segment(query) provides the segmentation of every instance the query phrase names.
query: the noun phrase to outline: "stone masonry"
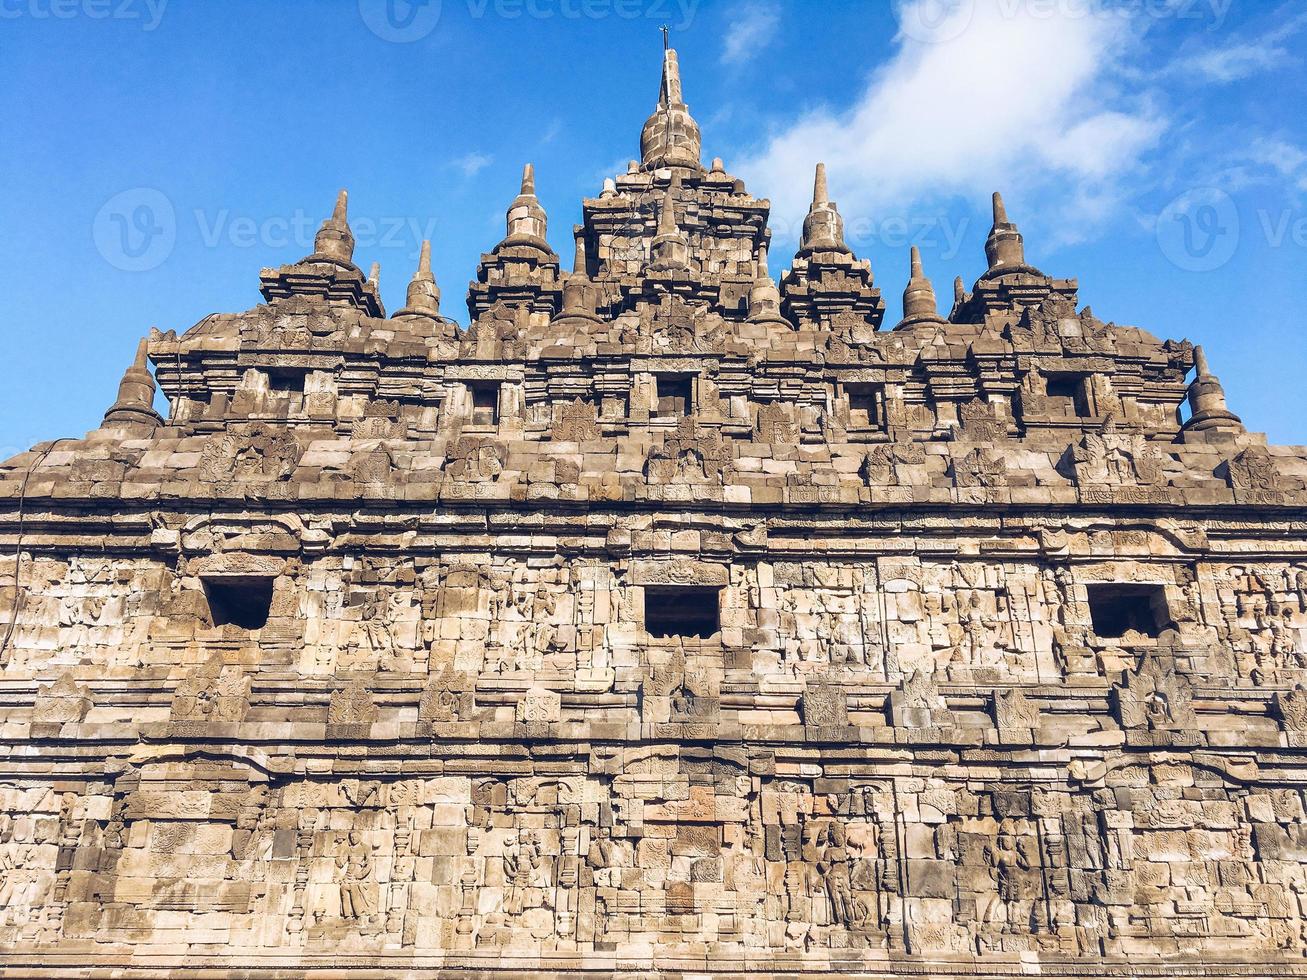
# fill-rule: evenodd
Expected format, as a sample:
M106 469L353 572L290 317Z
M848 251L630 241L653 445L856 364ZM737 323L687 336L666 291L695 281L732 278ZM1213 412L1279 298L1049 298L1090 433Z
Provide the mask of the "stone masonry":
M468 293L469 327L445 317L426 248L401 312L386 316L376 279L356 266L344 192L303 261L261 272L262 305L145 338L100 429L38 446L0 466L0 968L3 976L720 977L1307 976L1307 449L1268 446L1233 414L1200 349L1096 318L1069 281L1037 270L997 194L984 274L941 315L917 254L895 325L866 262L851 252L820 164L799 251L778 285L768 274L768 206L714 160L705 168L673 51L665 52L659 103L641 132L641 159L585 202L570 272L551 249L531 167ZM155 414L156 378L171 410Z

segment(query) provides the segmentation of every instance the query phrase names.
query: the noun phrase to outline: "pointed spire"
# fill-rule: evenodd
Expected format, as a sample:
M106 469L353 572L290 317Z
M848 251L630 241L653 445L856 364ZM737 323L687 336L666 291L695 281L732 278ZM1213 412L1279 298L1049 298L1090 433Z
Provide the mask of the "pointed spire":
M500 246L529 244L547 250L547 214L536 196L534 167L530 162L524 165L519 193L510 205L506 215L506 237Z
M1000 192L995 191L992 196L992 204L993 224L996 226L1009 224L1005 206Z
M424 240L421 247L418 268L408 286L405 307L394 316L423 316L435 318L440 317L440 291L431 270L431 249L429 240Z
M142 339L139 343L133 363L125 372L120 383L117 400L104 416L104 425L131 425L155 428L162 424L162 420L153 407L156 388L154 379L149 370L148 359L149 339Z
M312 258L320 260L324 259L346 265L352 265L355 240L348 223L348 192L342 188L338 194L332 216L323 223L315 238L314 253Z
M1009 220L1001 193L995 192L992 199L993 225L985 245L985 250L989 267L987 276L999 275L1017 271L1039 274L1037 271L1026 265L1023 239L1015 224Z
M682 88L677 51L665 46L662 70L660 97L660 104L666 106L683 105Z
M664 191L664 197L660 207L658 220L657 233L659 237L675 236L679 234L679 230L675 220L675 210L672 184Z
M955 277L954 284L954 301L959 304L965 301L965 286L963 278L960 275Z
M832 252L851 253L843 238L844 229L842 217L838 213L837 205L829 200L825 163L816 164L813 198L809 213L804 221L799 255L804 256L817 252Z
M596 303L595 289L588 276L586 245L583 226L574 226L575 248L573 270L564 282L562 299L563 303L560 315L572 318L597 319L594 314Z
M375 288L379 287L379 279L381 268L380 263L374 261L371 266L367 281Z
M572 275L588 278L587 267L587 260L584 235L578 233L575 237L574 259L573 266Z
M920 323L940 323L945 322L938 312L936 296L931 282L924 274L919 247L913 245L910 254L910 277L903 295L904 317L895 329L907 328Z
M1195 346L1194 354L1196 377L1189 387L1187 395L1192 415L1181 428L1186 432L1212 431L1232 433L1245 432L1240 418L1229 410L1222 384L1218 378L1211 373L1204 349L1200 346Z
M654 112L645 123L641 136L641 158L645 170L653 170L668 167L702 170L701 159L701 132L683 99L679 64L676 51L669 47L664 49L658 101Z
M652 261L651 268L660 270L683 269L689 268L689 256L688 240L678 227L675 216L675 192L680 188L679 179L674 175L664 193L664 197L658 214L657 231L651 246Z
M749 294L749 310L748 321L752 323L771 322L791 326L780 313L781 294L769 271L768 264L768 244L765 240L760 243L754 263L755 269L755 278Z

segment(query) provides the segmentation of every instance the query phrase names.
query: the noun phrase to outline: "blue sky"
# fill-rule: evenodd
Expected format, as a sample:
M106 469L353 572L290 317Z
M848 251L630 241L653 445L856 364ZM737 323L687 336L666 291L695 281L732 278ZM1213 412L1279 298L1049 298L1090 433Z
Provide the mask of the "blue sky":
M970 284L982 270L990 190L1002 189L1032 261L1051 274L1080 278L1081 297L1100 317L1203 343L1237 413L1276 442L1307 443L1299 383L1304 374L1302 293L1307 272L1307 121L1301 112L1307 15L1301 4L1246 0L921 0L782 4L773 0L447 0L413 7L402 0L0 0L0 83L6 95L0 151L0 264L7 270L0 369L0 455L96 427L139 338L152 325L181 332L212 311L241 311L258 303L258 269L301 258L340 186L349 188L360 265L380 261L387 307L400 307L421 238L430 237L445 312L466 323L465 290L480 254L496 244L524 161L534 162L554 246L568 263L581 200L638 152L638 133L656 98L662 22L680 53L687 99L704 132L705 161L716 155L774 205L773 274L787 265L817 159L825 159L855 250L871 260L894 322L914 241L944 303L958 274Z

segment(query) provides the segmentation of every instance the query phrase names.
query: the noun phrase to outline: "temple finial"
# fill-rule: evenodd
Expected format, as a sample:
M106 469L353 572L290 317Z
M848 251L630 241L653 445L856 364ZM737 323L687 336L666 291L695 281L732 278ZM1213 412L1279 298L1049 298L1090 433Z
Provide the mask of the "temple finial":
M758 246L754 262L755 267L754 282L750 290L748 302L748 322L753 323L772 323L793 329L791 324L780 314L781 294L769 271L768 262L769 245L765 239Z
M596 290L588 278L586 244L583 226L574 226L575 246L573 270L563 283L563 302L560 317L595 320Z
M956 276L954 282L954 299L956 303L962 303L965 299L965 285L962 276Z
M1009 220L1001 194L996 191L993 195L993 225L985 246L989 269L987 276L997 275L1015 271L1022 271L1038 274L1037 270L1033 270L1026 265L1023 239L1015 224Z
M346 265L352 265L353 251L355 243L354 237L348 223L348 192L342 188L338 194L332 216L325 221L315 237L314 258L325 259Z
M152 406L156 391L155 381L148 368L148 355L149 341L146 337L139 342L132 364L125 372L120 383L117 400L106 413L103 420L104 425L156 428L164 422Z
M381 268L380 263L374 261L371 266L367 281L374 286L379 286L379 279Z
M669 46L664 50L658 102L653 114L646 120L641 135L641 162L645 170L655 170L667 167L701 170L701 135L700 130L683 99L681 78L677 52Z
M588 277L587 272L587 260L584 235L578 233L575 237L575 244L573 270L573 275Z
M547 215L536 195L534 165L528 162L524 166L519 193L511 203L506 214L506 238L500 245L512 245L529 244L547 251Z
M839 252L847 254L851 252L843 240L844 225L836 204L829 199L826 168L824 163L817 163L815 172L813 198L809 213L804 220L799 255L804 256L817 252Z
M429 240L424 240L421 247L418 267L407 289L405 308L394 315L397 317L406 316L423 316L435 318L440 316L440 292L431 270L431 249Z
M895 329L903 329L922 323L940 323L944 322L938 311L937 302L932 283L924 274L920 252L918 246L912 246L910 252L910 277L903 295L904 316Z
M658 216L657 231L651 246L652 268L662 270L687 268L689 263L689 253L688 240L678 227L675 215L675 192L679 187L679 180L674 175L665 191Z
M1000 192L995 191L992 196L992 203L993 223L995 226L1009 223L1004 202Z
M670 47L669 40L669 25L664 24L659 27L660 32L661 30L664 51L668 51Z
M814 181L813 199L812 203L814 207L827 205L829 201L826 167L824 162L817 162L816 167Z
M678 234L678 227L675 220L675 213L673 189L674 185L670 184L665 191L662 203L660 207L657 230L658 236L674 235Z
M1191 411L1191 416L1182 427L1183 432L1206 432L1243 433L1245 429L1240 418L1229 410L1224 389L1219 379L1211 373L1205 352L1201 346L1195 346L1194 353L1196 377L1189 387L1187 396Z

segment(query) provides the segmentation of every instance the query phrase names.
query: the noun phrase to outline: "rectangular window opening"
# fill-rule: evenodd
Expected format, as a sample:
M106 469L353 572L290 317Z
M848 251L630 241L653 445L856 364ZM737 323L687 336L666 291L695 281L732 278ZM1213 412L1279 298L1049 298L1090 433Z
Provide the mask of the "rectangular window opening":
M846 390L849 407L850 425L857 427L878 427L881 423L881 413L880 409L881 393L879 386L871 385L847 385Z
M1086 387L1086 380L1083 376L1074 374L1051 374L1046 377L1046 392L1051 414L1073 417L1084 418L1090 415Z
M687 637L708 638L720 631L719 589L715 587L680 587L648 586L644 588L645 604L645 630L652 637Z
M303 394L305 390L307 371L291 368L271 368L267 371L270 390L280 393Z
M479 384L471 386L472 404L472 421L474 425L483 426L493 426L498 424L499 418L499 386L495 384Z
M684 417L691 413L693 402L693 378L685 375L657 375L655 379L655 384L658 415Z
M256 630L265 626L269 615L273 592L273 579L269 577L223 577L203 580L203 586L214 627L230 625L247 630Z
M1087 589L1094 634L1103 638L1122 638L1131 632L1156 639L1171 623L1163 585L1149 585L1090 584Z

